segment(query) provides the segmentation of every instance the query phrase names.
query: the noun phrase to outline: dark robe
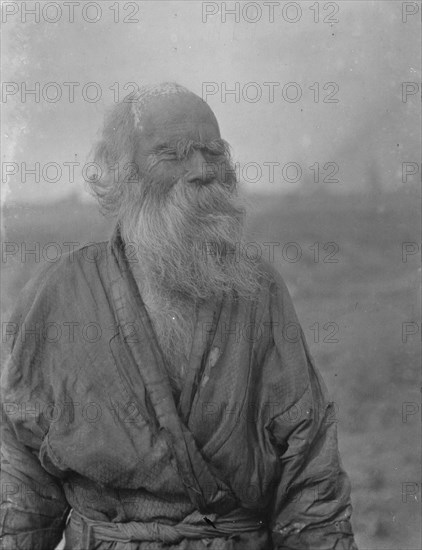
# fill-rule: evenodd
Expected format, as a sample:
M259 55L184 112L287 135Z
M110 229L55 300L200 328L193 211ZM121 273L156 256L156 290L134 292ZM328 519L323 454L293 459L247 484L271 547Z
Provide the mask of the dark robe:
M24 289L10 323L3 327L3 336L11 345L11 355L2 373L3 427L2 452L2 542L5 549L52 550L65 533L67 550L215 549L356 549L350 524L350 484L339 459L333 405L327 399L325 387L313 363L286 288L279 274L268 264L262 263L262 290L248 300L230 294L200 306L185 383L177 399L169 383L165 361L130 268L130 263L117 229L109 242L86 246L45 267Z

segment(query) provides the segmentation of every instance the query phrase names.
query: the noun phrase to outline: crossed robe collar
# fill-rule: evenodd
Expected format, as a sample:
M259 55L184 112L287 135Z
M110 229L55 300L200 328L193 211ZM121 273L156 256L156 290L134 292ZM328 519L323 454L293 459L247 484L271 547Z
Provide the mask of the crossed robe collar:
M222 301L211 300L206 306L199 309L187 374L177 409L165 364L165 359L156 337L151 321L124 252L124 245L117 225L108 245L107 265L111 288L112 304L122 335L132 360L126 367L133 370L133 377L139 387L134 387L134 394L142 394L144 386L154 413L159 432L164 436L176 460L178 473L193 504L203 513L211 512L226 513L237 507L236 500L230 488L216 473L200 452L193 435L186 425L201 367L203 353L209 349L222 306ZM202 327L212 326L204 342Z

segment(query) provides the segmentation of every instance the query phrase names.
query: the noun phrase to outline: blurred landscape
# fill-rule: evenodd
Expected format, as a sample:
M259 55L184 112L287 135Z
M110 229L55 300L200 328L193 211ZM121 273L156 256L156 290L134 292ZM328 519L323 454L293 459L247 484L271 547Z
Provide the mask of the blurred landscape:
M336 195L321 191L279 196L250 195L252 208L247 227L250 256L260 250L265 259L273 261L286 280L311 351L335 402L339 429L340 448L344 465L353 482L354 530L360 550L420 550L420 395L417 383L420 363L419 272L420 259L419 228L420 199L418 191L403 188L399 191ZM3 251L6 242L18 244L17 253L2 258L2 322L7 322L18 294L38 266L56 255L55 248L42 248L48 243L58 243L63 251L65 242L85 243L108 239L114 224L98 213L96 205L81 201L76 194L56 202L32 204L10 203L3 208ZM22 261L22 242L30 249L40 242L41 257L38 264L30 254ZM415 243L406 249L412 254L402 257L403 243ZM403 323L409 323L410 331L418 334L403 335Z

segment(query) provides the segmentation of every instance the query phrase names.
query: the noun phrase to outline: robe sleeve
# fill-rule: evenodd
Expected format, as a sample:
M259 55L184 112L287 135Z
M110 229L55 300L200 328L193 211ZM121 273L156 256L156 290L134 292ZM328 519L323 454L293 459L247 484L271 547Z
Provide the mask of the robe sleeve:
M53 550L61 540L69 507L59 480L41 465L40 452L54 413L54 398L50 382L54 359L49 357L42 334L42 326L48 312L49 287L43 274L25 287L10 322L3 323L3 338L10 347L10 354L2 370L1 383L2 410L1 473L1 504L0 511L1 545L4 550Z
M270 321L272 328L272 341L266 356L266 368L273 374L271 400L278 402L269 426L270 440L280 462L280 475L275 487L270 522L274 550L357 550L350 521L352 509L350 498L350 482L342 467L338 451L337 428L333 405L328 400L325 385L312 360L287 289L279 274L274 272L274 281L270 295Z

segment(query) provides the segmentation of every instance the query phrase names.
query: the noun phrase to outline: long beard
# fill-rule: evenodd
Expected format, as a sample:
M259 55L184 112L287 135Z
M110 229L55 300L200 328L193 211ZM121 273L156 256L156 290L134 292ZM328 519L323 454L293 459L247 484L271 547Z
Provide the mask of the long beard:
M237 196L219 183L213 183L199 187L182 184L176 184L166 197L159 200L152 194L146 194L140 208L124 218L121 223L122 236L125 242L135 244L138 261L132 264L134 274L155 329L160 344L170 369L169 373L177 385L184 376L192 344L196 312L201 303L213 298L220 298L225 294L233 297L251 297L260 287L258 266L242 253L244 208Z

